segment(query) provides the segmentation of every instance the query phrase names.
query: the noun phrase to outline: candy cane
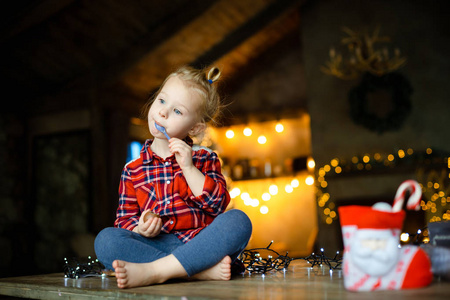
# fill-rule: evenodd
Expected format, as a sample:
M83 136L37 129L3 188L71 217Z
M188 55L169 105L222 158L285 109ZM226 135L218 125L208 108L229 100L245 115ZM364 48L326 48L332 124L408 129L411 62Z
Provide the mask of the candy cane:
M395 197L392 211L397 212L401 211L405 199L405 195L407 191L411 192L410 196L407 203L407 209L412 210L419 210L420 206L419 204L422 196L422 191L420 186L418 182L414 180L406 180L401 184L397 190Z

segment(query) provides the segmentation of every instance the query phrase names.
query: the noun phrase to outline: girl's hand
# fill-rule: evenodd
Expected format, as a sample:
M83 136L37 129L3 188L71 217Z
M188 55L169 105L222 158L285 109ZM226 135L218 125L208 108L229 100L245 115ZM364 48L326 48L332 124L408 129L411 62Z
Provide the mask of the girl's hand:
M139 233L139 234L148 238L152 238L156 236L160 233L162 226L162 221L160 217L150 214L147 220L144 220L148 217L145 216L146 214L149 210L145 210L141 215L138 226L137 226L132 230L135 232Z
M193 167L192 156L192 149L188 144L181 140L177 138L171 138L169 142L169 149L172 154L175 154L175 157L182 170L185 170L190 168Z

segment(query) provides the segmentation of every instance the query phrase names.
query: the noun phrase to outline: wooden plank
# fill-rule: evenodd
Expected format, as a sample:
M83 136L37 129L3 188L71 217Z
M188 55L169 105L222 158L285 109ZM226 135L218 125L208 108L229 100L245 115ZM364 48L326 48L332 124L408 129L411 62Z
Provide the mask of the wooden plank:
M163 284L146 287L127 289L118 289L114 277L92 277L77 279L64 278L62 273L35 276L28 276L0 279L0 295L40 299L172 299L179 299L183 297L190 299L309 299L391 299L401 300L406 299L412 300L419 299L446 299L450 290L450 282L435 280L430 286L420 289L355 293L346 291L343 286L343 280L341 271L335 271L330 275L328 268L318 268L310 269L302 259L291 263L286 272L272 272L265 275L257 274L235 276L231 281L173 281Z

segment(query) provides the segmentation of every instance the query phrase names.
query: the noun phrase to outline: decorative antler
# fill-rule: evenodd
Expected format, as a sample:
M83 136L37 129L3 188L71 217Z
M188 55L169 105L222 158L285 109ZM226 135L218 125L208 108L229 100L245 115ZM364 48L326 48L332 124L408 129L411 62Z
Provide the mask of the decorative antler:
M322 65L321 70L325 73L346 80L354 79L365 72L369 72L375 75L380 76L398 69L406 63L406 58L400 56L400 51L397 47L394 51L394 56L390 57L387 46L381 49L375 49L375 44L390 42L390 38L386 36L379 36L380 30L378 26L371 37L366 33L362 34L354 31L344 26L343 31L347 33L348 37L342 38L341 43L347 47L349 53L347 60L340 54L336 52L334 48L329 49L330 60L325 63L326 67Z

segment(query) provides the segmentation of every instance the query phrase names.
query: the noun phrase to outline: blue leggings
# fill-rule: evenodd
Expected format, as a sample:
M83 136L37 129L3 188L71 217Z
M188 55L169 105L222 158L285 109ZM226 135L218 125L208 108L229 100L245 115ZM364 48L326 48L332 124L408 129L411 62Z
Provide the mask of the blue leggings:
M151 262L166 256L173 254L182 265L189 276L194 275L213 266L223 259L227 254L234 261L245 248L250 238L252 230L252 225L250 220L244 212L236 209L232 209L217 216L211 224L204 229L191 240L185 244L181 241L173 234L162 233L156 237L152 238L146 238L137 233L124 229L111 227L103 229L97 236L95 242L95 251L98 259L109 269L113 269L112 262L117 259L129 262L142 263Z

